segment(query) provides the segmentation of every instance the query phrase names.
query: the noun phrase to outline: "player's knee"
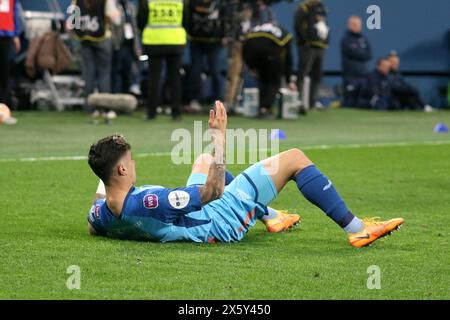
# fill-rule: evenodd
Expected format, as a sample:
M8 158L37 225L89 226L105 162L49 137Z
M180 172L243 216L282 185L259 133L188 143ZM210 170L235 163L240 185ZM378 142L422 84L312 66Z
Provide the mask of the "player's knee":
M288 149L289 156L291 159L295 159L297 161L295 162L303 161L306 157L306 156L303 151L297 148L293 148L289 150Z
M195 159L194 166L195 164L204 165L202 164L210 165L212 163L213 157L212 155L207 153L202 153L204 154L199 155L196 160Z
M289 152L289 156L291 159L295 159L296 160L292 162L295 167L294 170L299 171L297 170L301 170L304 168L313 164L311 160L305 155L303 151L297 148L293 148L288 151Z
M299 158L305 156L302 150L301 150L297 148L291 148L293 149L289 149L288 151L291 155L293 157Z

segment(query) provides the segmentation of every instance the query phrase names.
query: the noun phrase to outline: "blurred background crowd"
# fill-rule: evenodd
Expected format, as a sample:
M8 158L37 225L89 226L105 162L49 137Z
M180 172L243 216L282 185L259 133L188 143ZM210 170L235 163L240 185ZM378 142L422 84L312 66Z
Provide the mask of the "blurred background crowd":
M250 98L255 98L257 108L249 115L262 118L283 117L281 106L284 96L293 98L294 113L306 115L309 110L341 107L383 110L421 110L429 112L449 105L450 39L448 21L441 20L449 11L439 14L439 7L450 9L450 4L444 0L425 6L422 12L409 13L424 18L409 27L396 25L395 13L381 6L381 30L369 30L366 26L368 3L354 5L355 1L339 2L340 9L337 13L335 2L315 0L293 1L235 0L94 0L52 1L0 0L0 102L9 105L11 109L68 110L79 108L97 118L101 111L113 118L116 111L130 112L136 107L124 94L134 97L145 111L145 118L150 120L162 113L170 114L174 120L180 119L183 113L200 113L203 105L217 99L223 100L230 114L242 112ZM106 104L88 99L92 94L105 94ZM122 109L109 109L110 101L121 101ZM383 40L391 43L395 37L399 47L387 47ZM408 59L408 68L403 70L402 55ZM407 48L403 42L415 45L415 49ZM439 42L422 43L438 38ZM411 12L403 8L404 15ZM429 14L435 19L426 19ZM404 1L404 7L411 3Z

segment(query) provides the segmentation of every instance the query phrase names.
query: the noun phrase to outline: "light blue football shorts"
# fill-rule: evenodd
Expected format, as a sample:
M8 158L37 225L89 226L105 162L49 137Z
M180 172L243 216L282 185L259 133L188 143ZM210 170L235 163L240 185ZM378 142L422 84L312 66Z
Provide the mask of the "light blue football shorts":
M241 240L251 227L255 225L256 219L260 218L267 213L267 206L277 195L277 191L272 179L261 162L258 162L248 168L243 172L234 178L232 182L226 186L222 197L203 206L199 217L203 219L207 218L211 219L211 226L208 237L208 242L236 242ZM186 185L201 185L205 184L207 178L206 174L195 173L190 175ZM193 218L198 215L195 211L192 215Z

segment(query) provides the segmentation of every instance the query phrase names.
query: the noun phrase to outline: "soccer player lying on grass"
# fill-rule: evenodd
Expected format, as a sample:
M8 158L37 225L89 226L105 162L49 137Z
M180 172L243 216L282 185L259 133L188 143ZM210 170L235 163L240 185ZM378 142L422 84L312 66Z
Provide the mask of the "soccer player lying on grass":
M186 187L171 189L155 186L135 187L136 174L130 146L122 136L115 135L104 138L91 146L88 161L93 171L104 183L100 182L96 198L88 216L89 233L116 238L158 241L239 242L259 218L265 223L269 231L277 232L287 229L299 220L298 215L289 215L267 207L289 181L293 180L304 197L320 208L347 233L350 244L356 247L365 246L395 230L405 221L401 218L384 221L373 219L359 219L352 214L328 178L322 174L300 149L292 149L266 159L251 166L233 179L226 171L224 151L227 120L226 111L222 103L217 101L214 110L210 111L209 121L214 149L213 156L202 155L195 162Z

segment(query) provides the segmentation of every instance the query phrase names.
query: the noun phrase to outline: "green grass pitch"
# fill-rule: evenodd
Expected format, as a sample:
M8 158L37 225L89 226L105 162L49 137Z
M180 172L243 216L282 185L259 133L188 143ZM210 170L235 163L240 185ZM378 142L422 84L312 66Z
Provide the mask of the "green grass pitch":
M303 221L301 227L281 234L268 234L259 221L240 244L231 244L151 243L113 240L88 236L86 215L98 182L84 159L60 160L51 157L85 156L91 143L102 136L116 132L124 133L133 146L137 162L138 184L160 184L171 187L183 185L190 171L189 165L174 166L165 152L171 151L170 133L179 126L192 130L194 117L186 116L181 123L173 123L165 116L154 122L144 122L139 114L132 117L120 117L110 125L92 125L82 113L16 113L19 123L15 126L0 126L0 210L2 217L0 236L0 299L265 299L450 299L450 135L432 133L433 126L441 121L450 124L450 112L422 113L391 113L343 110L332 110L325 112L314 112L295 121L259 121L233 117L229 118L229 128L279 128L285 130L288 139L281 141L281 150L299 146L331 179L353 212L360 216L403 217L407 220L401 230L367 248L355 249L348 244L345 234L319 210L302 198L294 184L290 184L273 203L274 207L300 213ZM66 286L69 265L79 265L81 272L81 290L69 290ZM366 270L372 265L379 266L381 273L381 289L369 290L366 285L369 275ZM235 175L247 166L232 165L228 167Z

